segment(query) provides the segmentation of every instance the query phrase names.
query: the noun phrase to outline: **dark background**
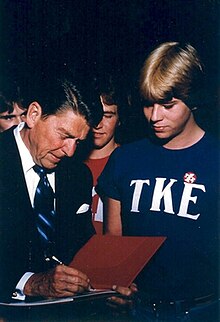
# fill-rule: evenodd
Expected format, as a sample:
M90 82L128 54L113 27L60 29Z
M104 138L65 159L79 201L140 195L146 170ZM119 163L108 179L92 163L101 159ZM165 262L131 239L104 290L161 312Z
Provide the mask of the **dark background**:
M12 73L21 78L28 76L30 81L38 77L40 73L59 76L69 70L74 75L81 75L85 80L92 72L101 73L106 72L119 73L124 80L124 86L128 92L132 92L135 87L139 72L145 58L150 50L158 44L165 41L179 41L188 42L195 46L204 62L207 79L207 108L208 114L203 113L202 122L207 129L217 133L218 121L219 59L219 16L220 0L133 0L127 1L105 0L101 1L39 0L3 0L0 7L1 15L0 19L1 33L0 37L1 51L0 66L2 73Z

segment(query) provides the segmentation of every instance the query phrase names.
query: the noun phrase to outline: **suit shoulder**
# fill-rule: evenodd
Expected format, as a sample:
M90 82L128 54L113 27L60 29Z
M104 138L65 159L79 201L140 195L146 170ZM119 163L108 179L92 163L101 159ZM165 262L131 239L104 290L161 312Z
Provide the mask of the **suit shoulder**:
M90 170L87 165L86 166L83 162L75 160L74 158L67 158L63 160L62 161L59 168L63 173L67 173L68 177L70 177L74 176L76 179L86 181L92 182L92 175Z

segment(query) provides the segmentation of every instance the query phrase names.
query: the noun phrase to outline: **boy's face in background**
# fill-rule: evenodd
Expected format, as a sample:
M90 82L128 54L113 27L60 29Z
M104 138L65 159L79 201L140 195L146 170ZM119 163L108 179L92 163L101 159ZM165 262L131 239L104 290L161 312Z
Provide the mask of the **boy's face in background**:
M7 111L0 113L0 132L2 132L6 130L15 125L18 125L23 119L25 115L26 111L23 109L19 107L17 103L13 103L13 107L14 107L13 111L10 113Z
M94 148L97 149L101 149L114 139L115 131L119 123L118 109L117 105L114 104L110 105L106 104L101 97L101 101L103 108L103 117L101 121L97 126L97 127L93 128Z

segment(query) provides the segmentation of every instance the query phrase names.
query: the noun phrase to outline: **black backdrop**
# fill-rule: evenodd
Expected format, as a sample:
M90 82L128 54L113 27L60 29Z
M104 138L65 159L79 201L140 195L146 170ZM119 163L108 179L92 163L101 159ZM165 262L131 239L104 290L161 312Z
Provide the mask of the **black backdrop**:
M205 126L216 133L218 125L217 119L218 100L219 38L219 17L220 0L214 0L123 0L99 0L93 1L75 0L0 0L0 21L1 33L0 37L1 52L0 67L2 73L13 73L22 78L27 75L32 79L37 78L39 73L54 74L58 76L68 70L74 75L82 74L86 81L87 75L93 72L119 72L132 91L132 87L138 77L139 70L149 50L157 44L166 41L179 41L188 42L197 48L205 65L208 82L207 97L209 116L204 116Z

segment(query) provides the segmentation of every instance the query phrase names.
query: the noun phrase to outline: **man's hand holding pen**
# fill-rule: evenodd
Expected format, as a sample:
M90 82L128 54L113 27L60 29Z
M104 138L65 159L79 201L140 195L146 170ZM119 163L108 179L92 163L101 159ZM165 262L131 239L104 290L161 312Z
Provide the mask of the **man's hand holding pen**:
M32 296L53 297L62 297L73 296L77 294L77 293L81 293L89 290L90 286L88 277L83 273L71 267L61 264L63 265L58 265L52 269L46 272L33 274L29 279L25 285L24 290L24 294L28 296Z
M25 285L24 290L24 294L28 296L39 296L47 298L52 298L73 296L78 293L82 293L91 289L90 281L87 275L76 269L72 267L67 266L55 256L52 256L45 259L48 261L54 261L57 265L52 269L46 272L33 274L29 279ZM136 284L132 283L130 287L113 286L113 289L122 296L114 296L108 299L108 304L114 308L126 309L132 306L132 301L133 295L137 292L137 288Z

